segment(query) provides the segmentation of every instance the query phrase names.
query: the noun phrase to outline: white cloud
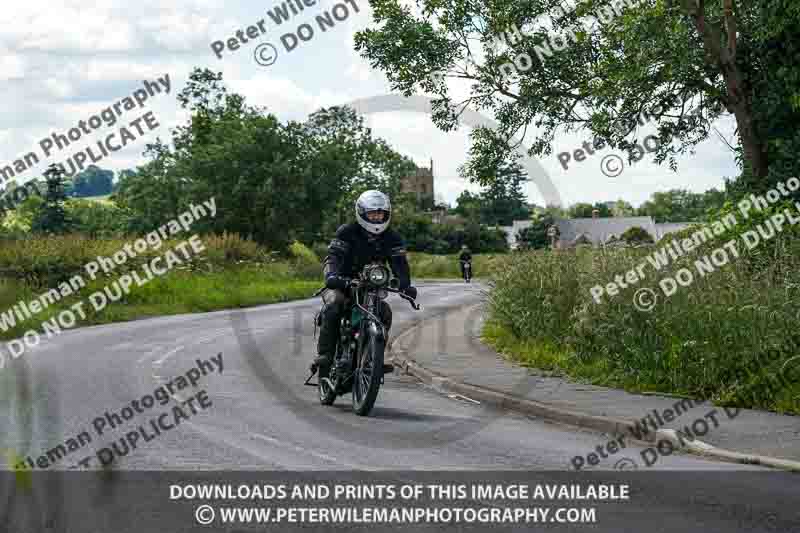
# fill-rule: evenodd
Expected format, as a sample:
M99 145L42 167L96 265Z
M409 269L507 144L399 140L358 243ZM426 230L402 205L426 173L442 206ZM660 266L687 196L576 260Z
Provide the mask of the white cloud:
M131 81L152 80L183 70L186 66L175 63L167 64L159 62L139 62L127 60L123 58L92 58L87 61L84 76L86 80L91 82L102 81Z
M24 78L26 71L24 58L17 54L11 54L3 53L0 57L0 80L6 81Z
M29 16L23 27L24 31L17 32L14 46L20 50L56 53L75 52L91 53L108 52L126 52L136 47L131 21L96 8L90 10L85 8L52 5L46 10ZM66 25L75 25L69 29Z
M210 19L197 13L187 13L176 10L172 10L159 16L144 20L139 25L141 29L151 33L153 41L169 50L178 51L190 51L208 45L211 25Z
M62 79L54 78L47 78L43 83L53 97L61 99L71 96L73 92L72 86L70 82Z

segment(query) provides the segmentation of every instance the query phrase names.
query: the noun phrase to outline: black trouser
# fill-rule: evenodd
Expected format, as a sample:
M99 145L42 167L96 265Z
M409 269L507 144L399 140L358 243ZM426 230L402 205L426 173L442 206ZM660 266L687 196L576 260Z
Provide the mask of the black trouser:
M317 353L321 355L326 354L332 359L335 354L335 350L339 333L339 324L344 312L350 308L347 304L347 297L343 290L326 290L323 296L324 304L320 316L320 329L318 341ZM381 300L379 303L379 311L378 315L387 329L387 336L392 322L392 313L390 307L385 301Z

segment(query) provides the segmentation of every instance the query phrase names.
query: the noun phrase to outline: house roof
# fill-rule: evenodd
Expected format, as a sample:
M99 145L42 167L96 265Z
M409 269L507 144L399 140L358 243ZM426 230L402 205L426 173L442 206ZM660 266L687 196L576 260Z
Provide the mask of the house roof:
M612 236L618 238L627 230L633 227L641 227L646 231L657 241L658 235L652 218L648 216L641 217L618 217L596 218L555 219L555 223L559 231L559 239L571 243L583 235L595 245L600 245L608 241Z
M693 224L691 223L656 223L655 226L657 234L657 240L659 240L667 234L677 232L689 227Z
M583 234L593 245L600 245L606 243L612 235L618 238L627 230L633 227L641 227L651 235L656 243L666 234L681 230L692 225L688 223L655 223L652 217L646 216L634 217L581 218L568 219L556 218L555 223L559 231L559 239L570 244L574 243ZM509 246L516 247L516 233L521 230L534 224L531 220L514 220L512 226L499 227L507 233Z

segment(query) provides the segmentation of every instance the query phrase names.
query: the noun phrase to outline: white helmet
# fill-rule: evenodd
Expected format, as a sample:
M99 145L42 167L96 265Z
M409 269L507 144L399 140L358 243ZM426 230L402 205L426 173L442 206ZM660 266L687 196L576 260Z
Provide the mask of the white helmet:
M368 190L360 195L355 204L356 214L356 218L359 224L368 232L376 235L382 233L388 227L391 217L391 206L389 198L381 192L376 190ZM372 220L367 216L371 214ZM379 216L372 213L379 213Z

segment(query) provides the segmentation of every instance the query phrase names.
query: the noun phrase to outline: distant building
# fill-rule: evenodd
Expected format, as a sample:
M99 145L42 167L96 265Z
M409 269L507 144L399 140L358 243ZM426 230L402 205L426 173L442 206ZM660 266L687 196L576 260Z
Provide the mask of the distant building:
M401 193L414 194L419 202L428 197L431 201L434 197L434 186L433 161L431 158L431 164L430 169L426 168L416 167L416 172L408 176L402 177L400 181L400 189Z
M691 225L690 223L656 223L655 228L657 237L655 238L656 242L662 239L665 235L683 230Z
M516 249L518 245L516 239L517 233L523 229L530 227L534 223L530 220L516 220L512 222L512 226L499 226L498 228L505 231L509 249Z
M580 244L590 244L595 247L600 247L619 239L624 232L633 227L640 227L649 233L655 242L659 242L667 234L680 231L690 226L690 223L655 223L651 216L629 217L610 217L600 218L596 209L592 218L575 218L571 219L555 218L554 220L558 233L555 243L556 248L570 248ZM509 248L513 249L517 248L516 235L519 231L532 225L532 221L527 220L514 221L512 226L500 227L506 232Z

